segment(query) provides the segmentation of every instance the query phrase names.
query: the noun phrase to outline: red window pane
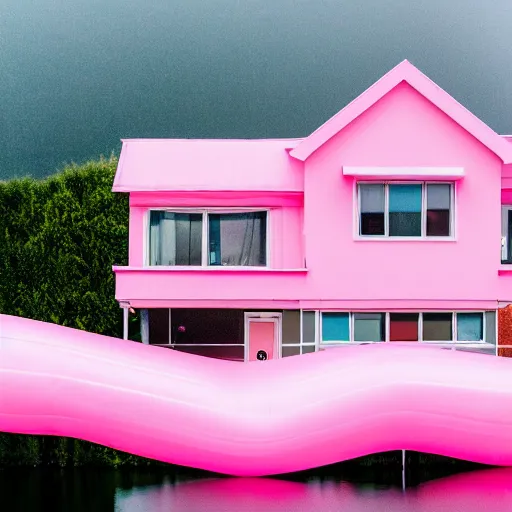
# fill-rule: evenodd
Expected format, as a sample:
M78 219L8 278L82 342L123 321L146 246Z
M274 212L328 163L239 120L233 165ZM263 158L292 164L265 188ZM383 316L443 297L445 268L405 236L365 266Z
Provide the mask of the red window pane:
M390 313L390 341L398 341L402 342L409 341L418 341L418 327L419 313Z

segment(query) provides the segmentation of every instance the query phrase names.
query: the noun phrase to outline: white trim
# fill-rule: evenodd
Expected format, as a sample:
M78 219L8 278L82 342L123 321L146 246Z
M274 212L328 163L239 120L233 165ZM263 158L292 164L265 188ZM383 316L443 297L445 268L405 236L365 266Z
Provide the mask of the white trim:
M150 230L149 228L151 211L159 211L194 214L202 214L201 259L201 265L171 266L166 268L171 268L200 269L209 268L218 270L220 268L255 269L271 269L271 264L270 259L272 255L270 245L271 245L270 236L270 213L273 208L267 207L260 208L242 207L231 207L233 208L219 207L198 208L190 207L173 207L165 206L159 207L154 206L147 208L145 213L144 224L144 229L148 232L143 237L144 241L143 256L143 269L163 268L163 265L150 265ZM220 214L253 213L255 212L266 212L266 244L265 251L266 261L264 266L233 266L209 265L209 232L208 213Z
M244 361L249 361L249 326L250 322L266 322L273 321L274 325L274 350L273 359L277 359L281 358L282 336L282 313L278 312L246 312L244 314Z
M205 211L202 212L201 239L201 266L209 266L209 230L208 213Z
M464 177L464 167L373 167L365 167L343 166L342 170L343 176L364 177L394 177L411 179L412 177L420 179L427 179L432 178L437 179L441 178L452 179L460 179Z

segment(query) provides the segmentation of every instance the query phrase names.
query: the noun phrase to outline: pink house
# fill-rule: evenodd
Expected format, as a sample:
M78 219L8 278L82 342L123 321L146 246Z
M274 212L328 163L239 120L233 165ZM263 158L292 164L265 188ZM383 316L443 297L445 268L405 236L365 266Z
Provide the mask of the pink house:
M497 134L405 60L306 138L281 140L124 140L113 191L130 193L129 266L115 266L116 297L125 313L126 327L129 308L140 309L143 342L212 357L245 360L285 357L360 343L391 342L435 343L447 347L506 355L511 340L501 333L497 312L512 302L512 138Z

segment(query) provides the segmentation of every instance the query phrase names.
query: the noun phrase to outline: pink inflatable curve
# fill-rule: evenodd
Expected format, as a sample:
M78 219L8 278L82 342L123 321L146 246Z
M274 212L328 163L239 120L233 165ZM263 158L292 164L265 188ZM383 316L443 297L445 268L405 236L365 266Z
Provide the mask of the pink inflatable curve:
M0 315L0 431L75 437L169 463L240 476L261 476L298 471L373 453L401 449L428 452L495 465L512 465L512 360L426 347L381 344L353 347L264 362L239 363L209 359L22 318Z

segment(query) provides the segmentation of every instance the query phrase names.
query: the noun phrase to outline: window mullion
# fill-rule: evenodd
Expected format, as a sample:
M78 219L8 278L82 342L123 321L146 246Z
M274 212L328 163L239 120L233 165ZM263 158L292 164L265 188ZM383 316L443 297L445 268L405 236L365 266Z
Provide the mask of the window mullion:
M457 326L457 316L458 316L456 312L453 312L452 315L452 342L454 343L458 341Z
M419 312L418 323L418 341L421 342L423 341L423 312Z
M384 186L385 198L385 202L384 209L385 207L384 218L384 236L389 237L389 187L388 183L385 183Z
M426 183L422 183L422 200L421 223L421 235L422 237L426 237L426 232L427 232L426 228L427 220L427 207L428 203L427 196L427 187Z
M208 221L209 223L208 216L208 212L203 210L202 225L202 247L201 245L202 253L202 266L209 266L209 253L208 249L209 245L209 239L208 241L209 236Z

